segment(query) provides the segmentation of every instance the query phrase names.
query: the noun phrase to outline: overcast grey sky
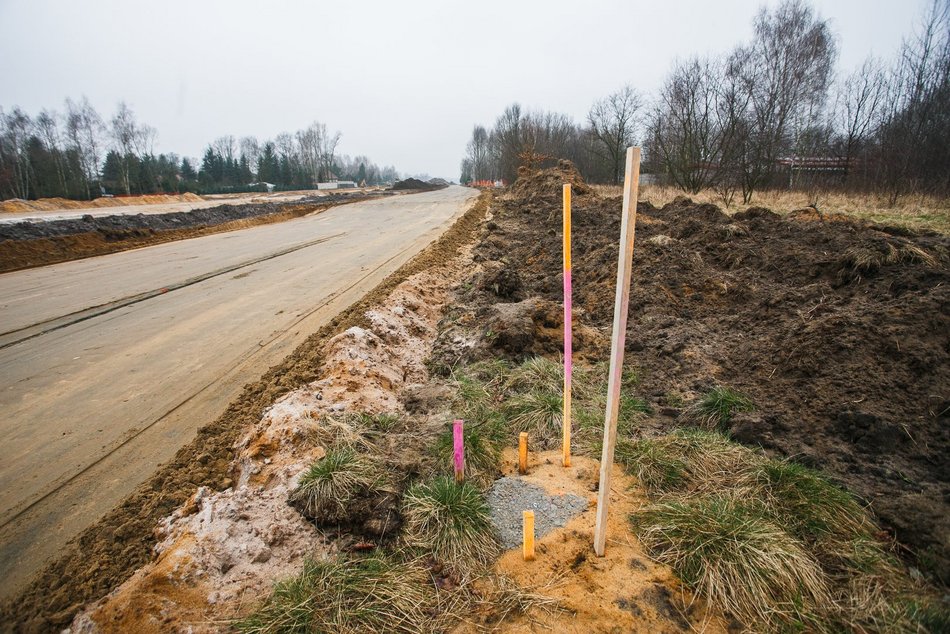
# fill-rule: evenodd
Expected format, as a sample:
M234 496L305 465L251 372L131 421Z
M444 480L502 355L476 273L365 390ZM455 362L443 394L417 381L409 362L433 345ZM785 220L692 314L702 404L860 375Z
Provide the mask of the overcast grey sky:
M507 104L517 101L527 108L555 110L582 120L593 101L629 82L647 94L658 88L672 61L696 53L721 53L751 36L751 19L760 5L775 6L776 0L687 0L536 2L481 0L324 2L297 0L161 0L0 0L0 57L3 61L0 107L20 106L34 116L43 106L61 110L64 98L86 95L104 117L110 116L119 100L127 100L140 120L158 128L157 151L200 157L206 144L220 135L268 137L302 128L316 119L343 133L340 153L368 155L380 165L393 164L399 171L458 179L458 169L473 123L490 124ZM927 0L812 0L821 16L830 20L840 44L839 70L851 70L870 53L890 59L918 20Z

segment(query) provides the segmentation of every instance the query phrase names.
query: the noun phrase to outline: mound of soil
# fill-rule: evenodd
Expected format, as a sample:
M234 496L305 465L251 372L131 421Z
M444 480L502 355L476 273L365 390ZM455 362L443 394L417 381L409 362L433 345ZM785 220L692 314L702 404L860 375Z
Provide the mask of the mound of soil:
M404 180L398 181L393 184L392 189L397 191L402 190L433 190L445 187L446 185L433 184L413 178L409 178Z
M734 418L729 431L735 439L822 469L868 502L882 523L909 550L905 553L924 571L945 583L950 581L950 313L950 238L936 234L919 234L806 210L784 217L757 207L730 217L712 205L697 205L683 197L660 209L639 204L626 359L641 370L644 394L660 414L647 424L662 432L681 424L678 407L716 385L729 385L752 398L757 411ZM442 358L524 357L541 348L560 349L560 312L544 310L548 325L521 318L499 345L479 346L463 335L464 328L485 329L485 316L496 314L498 303L561 303L561 183L573 183L573 246L576 352L582 357L607 359L613 312L621 198L599 198L585 186L573 166L563 162L556 168L522 176L497 202L475 254L492 279L473 278L437 348ZM511 341L529 341L523 348L512 347Z
M0 272L38 266L147 246L153 244L292 219L339 204L374 198L381 194L343 193L305 199L291 203L271 203L236 205L225 204L211 208L160 214L123 214L104 216L85 215L78 219L0 224Z
M87 209L182 202L194 202L204 200L199 196L192 193L178 194L160 194L141 196L104 197L83 201L60 198L44 198L35 200L11 199L0 202L0 213L8 213L38 211L52 211L72 209Z

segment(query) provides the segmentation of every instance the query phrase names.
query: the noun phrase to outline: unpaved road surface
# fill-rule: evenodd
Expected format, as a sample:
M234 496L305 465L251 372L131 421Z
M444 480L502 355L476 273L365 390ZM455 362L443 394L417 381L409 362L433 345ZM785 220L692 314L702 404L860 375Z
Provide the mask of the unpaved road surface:
M475 190L452 187L440 191L347 205L301 219L0 276L0 365L3 369L0 432L5 448L0 466L0 568L7 573L0 580L0 596L10 596L71 538L117 503L192 437L197 428L215 418L248 380L255 379L318 328L438 236L477 195Z

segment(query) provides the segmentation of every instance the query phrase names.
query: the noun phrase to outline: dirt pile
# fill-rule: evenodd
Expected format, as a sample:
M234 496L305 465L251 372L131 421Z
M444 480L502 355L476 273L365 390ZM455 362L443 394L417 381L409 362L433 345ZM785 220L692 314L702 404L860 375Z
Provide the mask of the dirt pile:
M159 214L121 214L105 216L86 215L81 218L50 221L7 223L0 224L0 272L15 270L99 255L171 241L287 220L325 209L337 204L372 199L380 194L355 193L306 198L292 203L269 203L238 205L225 204L215 207L190 211Z
M396 191L407 190L430 190L439 189L448 185L443 185L433 184L413 178L407 178L407 179L395 182L391 189Z
M756 207L729 217L713 205L697 205L682 197L661 209L640 203L628 332L628 363L641 369L643 389L658 415L649 423L660 431L677 427L683 405L718 384L731 386L752 398L757 410L734 417L729 430L735 439L821 468L866 500L883 525L908 547L908 561L945 583L950 579L950 391L950 239L936 234L911 234L907 230L867 224L807 209L786 218ZM600 198L588 190L568 163L557 167L520 178L497 203L475 255L485 272L472 276L437 346L440 357L458 362L501 355L520 359L546 347L556 353L560 346L561 257L561 182L573 182L573 256L576 354L606 359L613 305L621 198ZM512 321L515 331L499 336L489 316L518 304L548 305L541 315ZM506 344L515 338L521 347Z
M193 193L186 193L181 195L163 194L140 196L110 197L103 197L88 201L80 201L61 198L46 198L35 200L12 199L0 202L0 213L9 213L39 211L53 211L77 209L93 209L113 207L170 203L179 202L197 202L205 199Z

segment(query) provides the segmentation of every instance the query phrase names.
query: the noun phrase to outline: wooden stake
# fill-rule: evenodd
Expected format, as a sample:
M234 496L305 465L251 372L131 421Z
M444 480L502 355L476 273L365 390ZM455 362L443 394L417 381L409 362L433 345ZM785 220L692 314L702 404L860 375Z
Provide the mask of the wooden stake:
M456 482L460 483L464 481L464 448L463 421L458 419L453 422L453 433L454 451L453 455L455 476Z
M607 400L598 497L594 541L594 549L597 556L604 557L610 488L610 479L614 457L620 397L625 341L634 245L640 163L640 147L632 147L627 149L616 294Z
M571 255L571 184L563 184L563 246L564 328L564 378L562 424L563 430L563 467L569 467L571 455L571 435L572 357L572 278Z
M523 475L527 473L527 448L528 432L521 432L519 435L519 473Z
M533 561L535 558L535 549L534 542L535 538L534 529L534 512L525 510L523 513L523 557L525 561Z

